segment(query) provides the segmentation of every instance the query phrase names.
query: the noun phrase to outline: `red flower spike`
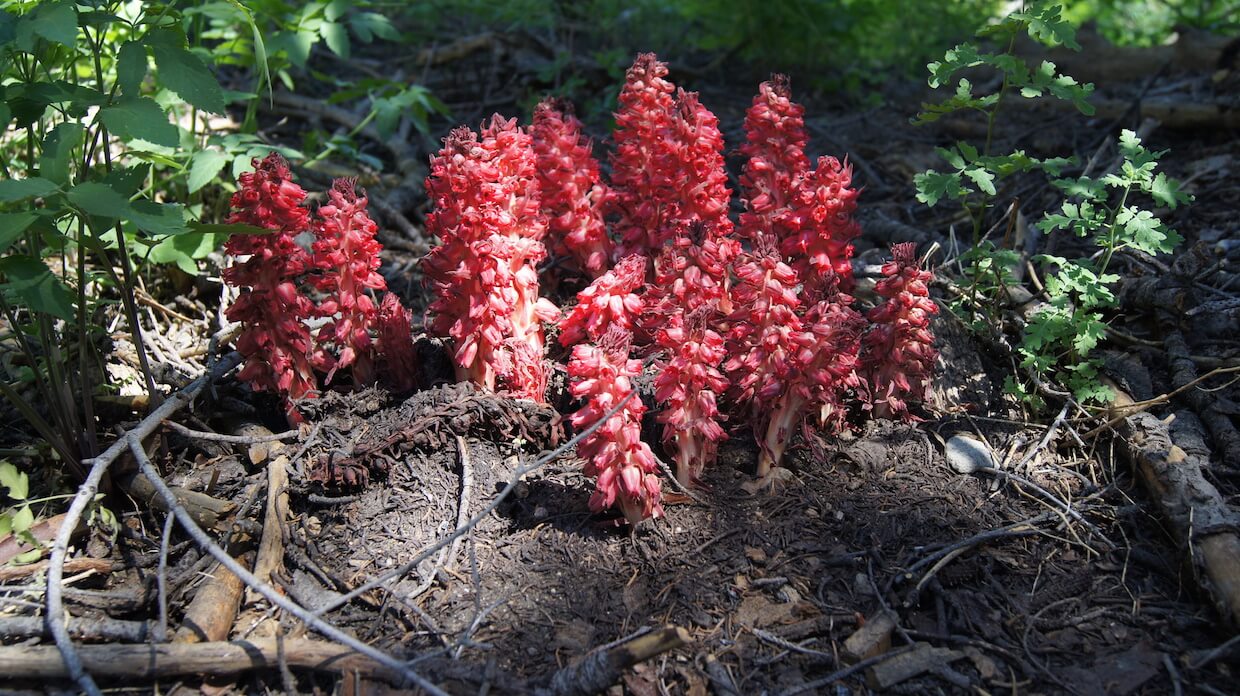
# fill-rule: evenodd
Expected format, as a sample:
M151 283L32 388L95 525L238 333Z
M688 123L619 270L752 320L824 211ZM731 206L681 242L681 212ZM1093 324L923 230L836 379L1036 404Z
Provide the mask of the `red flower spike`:
M933 277L931 273L920 269L914 242L892 245L893 260L882 267L884 279L878 282L876 290L886 301L869 311L867 317L873 326L863 339L863 370L868 387L868 396L874 417L914 422L918 419L908 411L907 401L925 401L931 385L931 373L938 354L933 346L934 338L929 329L930 318L938 312L936 304L930 299L927 284Z
M798 182L787 218L788 233L781 242L781 251L787 257L812 291L821 294L824 290L824 282L833 277L838 278L840 290L847 292L854 286L851 262L853 251L851 241L860 235L860 225L853 219L859 191L851 187L852 169L846 161L842 163L834 157L820 157L814 171L805 174Z
M233 212L226 222L247 224L271 230L269 235L233 235L225 244L226 252L235 257L248 257L221 271L224 281L233 286L247 288L226 311L227 318L243 325L236 347L247 360L237 376L257 390L276 391L284 396L290 423L302 421L292 402L313 396L318 384L310 359L311 337L304 320L315 314L314 304L298 289L297 281L310 265L310 256L296 241L296 237L309 228L309 212L300 206L306 195L304 189L292 182L288 163L278 154L273 152L260 161L256 157L253 163L255 171L239 176L240 187L231 200Z
M549 98L536 106L530 131L537 160L537 172L542 194L542 209L548 220L548 226L555 253L573 255L580 267L596 278L606 271L611 252L611 245L603 219L602 208L608 192L600 178L598 161L593 156L590 143L581 135L582 123L571 114L568 103Z
M589 501L590 510L597 513L618 504L630 526L644 519L662 517L661 492L657 464L649 447L640 439L641 419L645 409L640 398L633 396L597 430L578 444L578 455L586 459L585 474L596 477L595 490ZM633 380L641 373L641 361L629 359L630 335L618 326L612 326L597 344L580 344L574 347L567 370L572 381L571 394L585 402L584 406L570 417L573 427L583 430L597 422L634 390Z
M747 141L740 149L747 159L740 179L746 210L740 217L741 234L750 239L763 235L772 236L778 245L784 235L779 220L794 197L797 180L809 170L809 162L804 152L808 140L804 126L804 107L791 100L790 85L787 76L774 75L770 81L761 84L744 121Z
M675 188L671 178L674 174L672 133L675 110L674 86L664 78L668 75L667 66L651 53L642 53L626 73L626 81L619 96L619 108L615 115L616 128L613 134L616 148L612 155L611 187L607 207L620 215L615 228L622 241L616 253L622 257L634 253L647 254L661 246L656 243L662 226L664 210L671 202L671 196Z
M740 252L740 243L735 238L707 235L700 224L676 236L662 250L655 263L655 282L648 287L646 294L647 311L645 317L646 327L651 333L677 313L687 315L707 306L713 306L725 314L731 311L729 279L732 262Z
M562 320L559 340L562 346L568 347L585 340L597 342L612 324L616 325L627 331L632 331L638 318L642 315L645 307L642 296L636 293L644 286L648 263L645 257L635 254L624 258L613 268L598 278L589 286L577 294L577 303L570 313Z
M384 297L379 307L376 324L378 330L377 351L379 358L380 372L388 386L397 393L407 392L417 386L416 361L411 327L412 321L411 313L403 307L396 295L389 292Z
M795 271L784 263L769 242L759 239L755 252L741 255L736 263L737 285L732 289L736 307L731 317L732 329L728 338L728 359L723 368L732 381L732 390L737 402L748 409L758 423L754 434L766 433L768 423L779 425L776 421L768 420L796 374L795 358L808 343L800 316L799 279ZM757 473L764 478L778 458L764 448ZM763 438L760 444L765 444L769 438Z
M674 214L668 221L673 224L704 224L711 235L726 238L732 231L732 223L728 216L731 194L723 155L724 141L716 116L701 104L698 93L686 92L678 89L677 111L673 126L673 135L677 148L676 162L681 169L674 183L679 187L674 200L678 204ZM668 238L677 231L674 227L661 233Z
M542 369L541 357L546 350L540 321L552 320L559 314L553 305L539 297L536 264L547 255L541 240L547 231L546 220L540 213L535 157L530 138L514 121L495 115L480 135L466 128L457 128L445 139L443 148L433 159L426 187L435 208L427 217L427 228L441 240L424 263L427 277L435 289L436 300L429 306L431 331L454 338L458 379L470 379L489 389L496 389L497 368L522 360L532 371ZM543 381L528 370L507 370L504 385L516 393L532 395ZM536 363L511 355L510 338L527 343Z
M376 240L377 226L367 213L367 197L357 194L355 182L350 179L337 179L328 194L329 202L318 209L318 218L314 224L316 239L313 245L313 264L321 272L313 280L314 286L328 296L320 308L322 313L332 318L320 328L316 338L319 346L334 345L338 350L338 357L326 376L329 382L337 369L351 366L354 386L373 383L375 350L369 331L375 325L376 307L367 290L386 290L386 281L377 271L380 264L379 253L383 248Z
M726 390L728 382L718 368L725 356L724 338L707 326L714 313L711 307L704 307L687 317L677 316L672 324L656 332L656 343L673 357L663 365L655 381L655 399L665 405L657 420L665 424L663 440L676 443L676 477L683 486L697 485L705 467L715 462L718 441L726 438L726 434L719 424L720 417L716 398Z

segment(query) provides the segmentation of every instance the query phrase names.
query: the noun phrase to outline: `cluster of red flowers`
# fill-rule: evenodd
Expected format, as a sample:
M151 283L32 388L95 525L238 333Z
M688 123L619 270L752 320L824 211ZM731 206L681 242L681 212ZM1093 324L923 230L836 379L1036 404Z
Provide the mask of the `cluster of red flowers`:
M337 179L328 195L330 200L313 215L303 205L307 193L292 180L287 162L275 152L253 162L254 171L239 176L240 187L231 200L233 211L227 222L245 224L269 230L268 234L235 234L225 244L225 250L237 260L221 273L226 283L245 289L226 311L226 317L242 325L236 346L247 361L238 376L257 390L276 392L284 397L290 423L302 420L295 403L318 393L320 371L329 383L337 370L349 367L355 386L373 381L377 348L370 335L371 329L379 331L385 374L398 389L413 386L412 338L408 314L389 293L379 314L368 291L386 290L386 282L377 272L381 247L375 239L377 227L367 214L367 199L358 193L352 180ZM307 319L326 318L326 323L312 336ZM297 239L302 234L313 235L309 252ZM307 292L314 290L322 296L317 304Z
M542 241L594 278L560 324L560 342L573 350L567 367L572 393L586 404L571 419L579 429L600 420L626 397L630 400L578 446L588 474L597 478L592 510L618 506L631 523L661 513L656 457L639 438L643 404L632 393L642 365L630 352L658 350L654 388L678 480L696 485L725 437L723 404L752 423L761 449L759 476L774 468L800 425L810 422L834 432L847 426L850 413L912 419L905 401L924 399L935 354L927 325L934 308L911 248L897 247L878 290L887 302L864 316L853 308L852 243L861 230L853 217L858 201L850 166L832 157L809 160L803 108L792 100L787 79L779 76L761 85L745 119L744 170L740 180L744 210L735 229L728 214L730 198L718 120L697 98L667 81L668 67L651 54L641 54L629 70L619 100L609 182L604 182L580 124L559 101L539 104L528 134L497 115L480 135L463 128L452 132L435 158L427 187L435 207L426 224L441 240L425 265L436 292L430 327L454 340L459 377L535 399L543 399L541 321L555 315L538 296L536 265L547 254Z
M512 120L506 120L496 115L480 134L464 127L453 130L432 162L427 188L435 209L427 218L427 229L441 240L425 261L424 269L437 295L430 307L432 330L455 340L455 362L459 379L469 379L491 390L499 383L514 394L542 402L545 398L546 370L543 359L545 351L542 322L559 318L556 308L540 296L536 265L547 256L542 240L547 231L547 216L542 212L535 151L530 136Z

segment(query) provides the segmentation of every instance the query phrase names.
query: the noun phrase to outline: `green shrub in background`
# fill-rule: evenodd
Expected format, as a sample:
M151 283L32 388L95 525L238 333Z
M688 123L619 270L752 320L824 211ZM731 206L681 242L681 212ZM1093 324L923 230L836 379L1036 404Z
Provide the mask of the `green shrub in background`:
M1065 18L1078 25L1087 21L1096 21L1100 33L1114 43L1125 45L1156 45L1166 40L1179 25L1221 33L1234 33L1240 29L1240 4L1232 0L1076 0L1065 3Z

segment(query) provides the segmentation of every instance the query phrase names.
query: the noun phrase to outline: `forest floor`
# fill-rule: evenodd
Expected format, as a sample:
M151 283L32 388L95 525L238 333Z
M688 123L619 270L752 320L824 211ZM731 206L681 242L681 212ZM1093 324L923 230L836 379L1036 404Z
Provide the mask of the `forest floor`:
M684 629L689 642L625 669L609 694L976 693L1234 693L1240 646L1200 583L1201 572L1126 456L1123 439L1061 401L1036 416L1002 391L1014 360L998 343L975 338L945 310L933 324L942 357L924 422L912 425L873 424L840 437L798 437L788 457L792 476L772 492L747 493L758 453L749 432L738 423L696 497L670 493L664 518L630 533L588 512L589 482L572 452L543 463L541 458L572 435L554 410L447 384L447 356L437 339L419 338L423 377L439 385L403 400L385 393L331 394L307 407L307 423L285 448L239 447L167 431L152 450L169 483L235 504L233 551L246 560L260 535L270 463L288 464L287 510L273 586L350 634L408 660L451 693L526 693L600 646L670 624ZM1185 180L1197 201L1163 218L1186 238L1182 255L1200 259L1173 319L1200 371L1240 364L1235 277L1240 271L1240 142L1235 123L1154 123L1143 120L1143 101L1208 102L1235 116L1239 75L1171 65L1156 75L1103 82L1099 96L1126 106L1118 115L1093 117L1021 105L1004 114L995 142L1040 156L1073 154L1109 167L1119 127L1140 128L1169 175ZM892 241L939 242L939 276L950 276L959 249L948 230L964 226L952 207L927 208L915 201L911 175L936 164L934 147L977 135L978 123L955 119L919 129L908 122L927 93L917 82L886 87L882 107L865 107L827 95L797 94L807 107L811 154L848 155L862 187L858 268L880 263ZM201 548L174 532L164 572L158 568L163 518L145 502L117 504L121 535L83 537L78 554L104 562L67 583L64 599L75 617L156 627L159 588L166 587L169 630L184 625L189 603L221 574ZM376 143L375 154L390 160L398 149L411 163L397 177L365 177L388 243L382 271L418 317L426 301L415 264L427 242L416 223L426 207L419 187L430 145ZM427 70L424 81L469 125L493 111L516 115L538 53L518 43L495 43ZM202 347L218 326L219 285L202 282L154 287L148 332L169 368L167 383L202 372ZM1175 391L1164 307L1126 305L1112 323L1107 366L1137 401ZM1202 386L1222 388L1152 407L1179 446L1208 462L1204 475L1233 505L1240 487L1240 461L1228 459L1217 431L1202 425L1202 404L1235 430L1240 389L1221 377ZM325 672L261 670L239 675L99 679L111 692L148 690L382 692L382 670ZM180 421L191 428L248 434L237 423L269 421L279 409L227 379ZM741 121L756 83L712 71L692 76L671 75L718 114L731 148L742 140ZM233 641L308 635L297 621L251 592L225 634ZM278 142L311 121L335 129L351 116L277 99L267 135ZM947 443L975 437L1007 476L957 473L948 460ZM1029 222L1058 206L1055 189L1031 178L1010 192ZM18 573L0 587L1 619L33 612L32 579ZM1041 253L1083 253L1076 239L1017 239L1008 245ZM1127 257L1124 282L1159 273L1158 262ZM388 585L342 602L347 593L396 570ZM476 515L480 520L441 549L422 553ZM860 301L872 303L873 274L862 273ZM551 406L570 413L561 376ZM81 631L81 642L111 645L105 632ZM16 677L7 688L40 689L38 679ZM565 304L576 287L567 279L554 293ZM343 490L322 483L343 478L362 484ZM124 427L138 416L110 415Z

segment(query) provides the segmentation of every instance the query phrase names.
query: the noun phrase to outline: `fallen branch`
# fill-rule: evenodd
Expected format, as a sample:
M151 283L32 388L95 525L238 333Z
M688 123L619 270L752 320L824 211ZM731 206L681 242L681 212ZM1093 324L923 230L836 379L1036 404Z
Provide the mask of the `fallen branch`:
M602 692L618 681L625 669L662 653L687 645L691 639L684 627L667 626L596 651L557 672L551 679L549 689L541 693L545 696L585 696Z
M1120 435L1121 449L1153 496L1179 547L1194 566L1198 580L1215 603L1221 615L1235 627L1240 627L1240 538L1237 534L1237 518L1217 489L1202 474L1209 464L1198 455L1188 453L1171 440L1168 424L1146 412L1126 416L1115 428ZM1120 413L1134 401L1114 383L1109 383L1117 396L1111 407L1111 413Z
M356 673L377 677L398 685L402 679L398 673L346 647L310 639L284 639L282 647L272 638L249 641L214 642L189 644L88 645L77 648L83 666L93 674L103 677L121 679L131 686L136 680L147 681L168 677L199 674L230 675L251 671L277 668L282 664L299 669L341 674ZM63 679L70 676L56 649L49 646L0 646L0 664L5 664L5 678L12 680L44 680Z
M151 638L151 627L147 621L130 621L103 617L90 619L80 618L71 619L67 625L68 632L75 638L81 640L127 643L143 643ZM0 617L0 637L7 639L46 637L50 634L42 617L21 616L19 617Z
M63 659L65 672L83 691L92 696L101 696L101 692L90 676L84 670L65 625L62 589L63 574L70 539L87 507L93 501L102 478L112 463L126 450L132 448L140 451L142 441L156 430L169 417L191 402L208 383L231 370L240 362L240 354L232 353L216 363L202 376L163 403L99 456L84 461L82 465L90 470L72 501L53 543L48 572L46 598L46 622Z

